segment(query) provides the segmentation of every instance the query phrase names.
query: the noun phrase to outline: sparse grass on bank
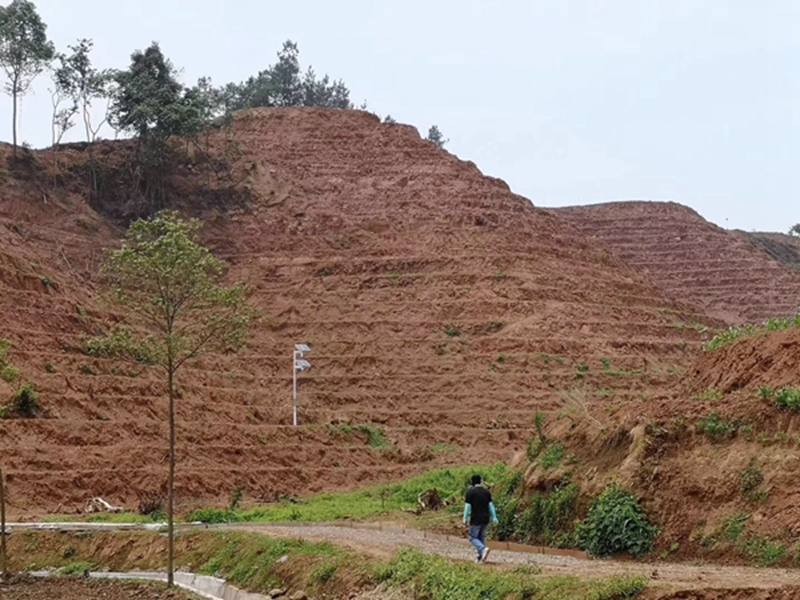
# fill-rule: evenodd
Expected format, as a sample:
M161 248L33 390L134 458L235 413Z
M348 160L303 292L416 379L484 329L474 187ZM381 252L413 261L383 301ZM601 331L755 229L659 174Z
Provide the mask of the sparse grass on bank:
M716 350L732 343L744 337L748 337L770 332L780 331L792 328L800 327L800 315L794 317L778 318L771 318L759 325L755 324L748 324L740 326L732 326L728 329L718 334L703 346L704 351L711 351Z
M199 509L188 515L187 520L211 523L236 522L323 522L350 518L361 519L418 506L418 494L435 488L443 500L453 499L459 509L463 508L463 496L469 485L470 477L475 473L479 473L490 483L502 479L509 470L501 463L486 467L471 466L432 471L404 482L392 484L371 486L362 490L347 493L324 494L304 499L282 502L271 505L243 510Z

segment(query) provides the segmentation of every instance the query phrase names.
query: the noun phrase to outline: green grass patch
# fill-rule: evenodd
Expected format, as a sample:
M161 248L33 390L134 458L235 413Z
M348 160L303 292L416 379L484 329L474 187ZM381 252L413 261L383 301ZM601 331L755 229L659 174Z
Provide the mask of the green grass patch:
M476 599L487 600L536 599L563 600L578 598L585 600L610 600L634 597L646 588L647 580L641 577L616 577L592 581L583 581L575 577L540 577L536 569L520 568L510 571L488 570L479 566L465 563L456 564L439 557L427 556L410 548L398 552L397 557L376 569L376 581L413 592L413 598L424 598L428 600L457 600Z
M763 567L769 567L774 566L784 561L788 555L788 547L783 543L765 538L755 534L751 534L742 542L737 546L741 552L751 560L755 565Z
M711 351L716 350L732 343L744 337L749 337L769 332L781 331L786 329L800 327L800 315L794 317L778 318L771 318L759 325L752 324L748 324L741 326L732 326L728 329L718 334L703 346L704 351Z
M434 453L448 453L457 451L459 449L455 446L444 443L437 443L430 446L430 451Z
M87 577L90 572L95 569L95 565L89 562L81 561L72 563L71 563L58 569L57 573L62 576L74 576Z
M376 449L387 450L393 447L386 435L385 429L379 426L372 424L355 424L357 425L341 424L337 425L329 424L325 426L333 436L362 435L366 436L367 442L371 447Z
M722 418L716 413L712 413L699 421L696 426L697 431L704 434L713 442L718 442L735 437L740 427L745 424L742 420L738 420L729 421Z
M471 466L432 471L404 482L386 485L375 485L355 492L324 494L295 501L286 501L253 509L232 511L209 508L193 511L186 520L211 523L250 522L324 522L345 519L365 519L405 508L417 507L419 493L435 488L442 499L455 498L457 504L461 504L473 474L480 473L489 484L503 478L509 470L501 462L491 466L477 467Z
M45 521L54 523L65 522L111 523L125 523L148 524L156 522L166 522L166 515L159 510L151 515L144 516L134 512L125 511L118 513L100 513L88 515L76 515L56 516L45 519Z

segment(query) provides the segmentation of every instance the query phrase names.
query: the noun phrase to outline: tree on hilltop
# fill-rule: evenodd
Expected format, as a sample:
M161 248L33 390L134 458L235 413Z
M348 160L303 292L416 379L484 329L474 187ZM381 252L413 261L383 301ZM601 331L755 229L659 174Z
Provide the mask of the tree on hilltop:
M5 92L12 97L13 110L12 115L13 148L15 158L17 154L17 135L18 105L20 97L25 95L35 77L45 69L54 56L54 46L47 38L46 31L47 27L37 12L34 4L27 0L13 0L8 7L0 7L0 64L5 72L8 80L4 88Z
M61 53L57 55L60 66L53 71L53 78L57 87L70 97L81 112L87 143L92 144L95 140L100 129L106 121L107 117L97 124L92 124L91 113L92 105L95 100L109 97L112 74L109 70L99 70L92 65L90 54L93 48L93 41L89 39L79 39L76 45L67 47L72 51L69 55Z
M288 39L278 53L278 62L261 71L240 84L229 84L223 88L223 93L228 99L228 106L230 110L264 107L289 107L311 106L331 108L351 109L350 91L342 80L331 80L327 74L319 80L312 66L301 76L298 44Z
M196 90L187 90L178 80L176 70L162 52L157 42L153 42L147 49L135 51L131 56L131 63L128 69L114 73L113 79L116 84L109 112L109 120L117 130L133 134L136 141L137 189L144 202L143 210L138 213L152 214L153 210L166 207L166 185L173 152L169 142L173 138L179 136L194 136L208 126L208 97Z
M789 231L789 235L792 236L800 236L800 223L798 223L791 227Z
M436 125L430 127L427 135L426 140L434 143L438 148L444 148L445 144L449 142L449 139L445 139L442 133Z

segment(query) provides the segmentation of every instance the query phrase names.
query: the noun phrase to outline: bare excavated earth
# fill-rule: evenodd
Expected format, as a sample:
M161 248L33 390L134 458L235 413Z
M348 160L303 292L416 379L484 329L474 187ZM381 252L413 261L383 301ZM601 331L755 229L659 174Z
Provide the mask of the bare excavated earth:
M543 211L510 192L506 185L427 142L412 127L386 124L363 112L276 109L238 113L230 130L211 137L210 148L218 153L235 141L238 204L208 203L207 176L194 162L183 166L176 181L176 204L185 215L203 218L205 242L230 264L227 280L249 283L260 314L248 345L239 355L206 355L178 374L178 512L201 506L228 504L235 489L243 489L246 504L395 480L438 467L503 461L522 466L536 411L548 414L547 435L565 445L574 462L551 473L529 466L525 477L529 488L547 489L567 477L580 483L583 494L595 494L614 479L633 489L662 530L657 552L684 559L747 561L730 543L708 544L732 514L749 513L748 530L793 544L799 527L794 476L799 458L796 419L760 402L753 388L706 394L709 374L700 346L725 322L786 313L798 278L751 245L709 225L678 205L617 205L605 222L600 207L588 207L596 226L573 210ZM0 333L15 343L9 357L39 389L44 410L38 419L0 419L0 457L8 478L11 518L30 519L51 511L74 512L92 495L135 510L141 493L160 490L166 479L167 439L165 384L158 370L89 357L81 351L84 341L122 317L98 295L97 270L104 250L119 244L123 230L87 204L85 184L74 173L88 158L79 146L58 153L33 153L29 167L0 171ZM695 426L711 412L752 421L756 437L711 442ZM291 427L292 350L295 343L310 343L312 369L299 377L300 427ZM742 496L740 475L753 457L762 462L764 499L755 505ZM621 253L616 211L629 211L630 254ZM125 143L106 143L95 149L98 161L118 161ZM389 443L371 445L365 432L344 425L382 427Z
M701 312L731 324L763 321L770 317L795 315L800 297L800 274L788 268L796 250L785 240L775 240L781 234L748 234L726 231L706 221L692 209L672 202L615 202L598 205L554 209L555 213L570 220L588 236L605 244L623 261L663 291L667 296L688 302Z
M783 234L784 233L758 232L746 232L738 230L733 232L740 236L748 239L758 246L764 249L771 257L780 262L794 272L800 272L800 236Z
M210 210L195 197L204 175L194 176L191 164L182 173L184 213L204 218L206 243L231 264L229 280L249 283L261 315L248 346L239 356L207 356L180 373L178 495L182 510L211 503L226 504L237 487L249 502L397 479L438 466L508 460L525 447L536 411L562 412L567 391L580 400L567 410L573 430L586 429L582 408L609 425L630 418L626 407L648 398L657 405L674 403L676 385L704 335L681 325L704 318L673 302L565 220L511 193L504 183L426 142L409 126L383 124L367 113L317 110L264 110L237 114L231 134L240 151L241 189L251 197L244 209ZM85 187L70 168L87 160L79 147L69 147L56 157L62 166L54 170L52 153L33 154L29 168L4 171L0 211L2 332L15 343L10 358L40 390L46 418L0 421L0 452L9 480L11 511L20 518L47 510L76 511L89 496L102 496L114 504L136 508L138 493L158 490L165 481L167 451L165 385L157 370L91 358L81 352L82 342L116 317L97 295L97 269L103 250L119 243L121 231L87 205ZM312 345L312 370L300 376L300 428L291 427L291 350L301 341ZM365 435L336 425L369 423L385 428L391 449L372 448ZM95 150L98 161L110 161L121 145L108 142ZM222 132L211 144L223 145Z
M5 600L196 600L201 597L177 588L168 589L165 585L134 582L123 582L92 580L79 577L57 578L43 580L19 575L7 582L0 581L0 596Z

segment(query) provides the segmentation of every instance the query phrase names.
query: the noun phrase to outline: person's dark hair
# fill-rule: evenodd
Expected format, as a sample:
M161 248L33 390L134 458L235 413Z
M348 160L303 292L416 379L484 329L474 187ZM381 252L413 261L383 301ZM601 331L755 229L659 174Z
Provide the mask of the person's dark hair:
M478 474L474 474L471 479L472 485L480 485L482 481L482 476Z

